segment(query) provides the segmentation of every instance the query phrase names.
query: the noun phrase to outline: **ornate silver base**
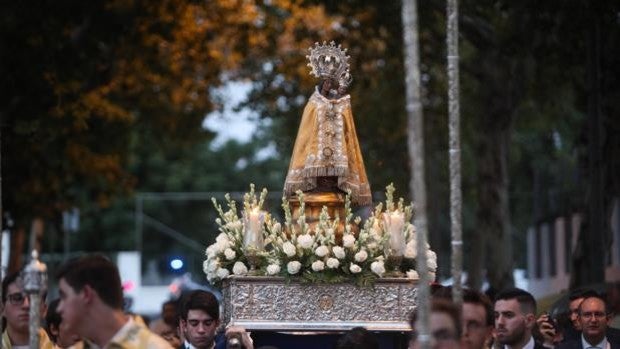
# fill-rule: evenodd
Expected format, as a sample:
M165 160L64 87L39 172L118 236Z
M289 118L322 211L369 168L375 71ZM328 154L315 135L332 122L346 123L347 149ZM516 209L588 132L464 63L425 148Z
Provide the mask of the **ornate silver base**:
M293 283L287 284L283 278L261 277L242 277L234 276L224 281L223 293L224 313L223 319L225 324L242 326L249 330L293 331L344 331L360 325L374 331L410 331L407 321L409 313L415 308L417 301L416 280L401 278L386 278L377 280L374 288L360 288L353 284L346 283L338 284L307 284Z

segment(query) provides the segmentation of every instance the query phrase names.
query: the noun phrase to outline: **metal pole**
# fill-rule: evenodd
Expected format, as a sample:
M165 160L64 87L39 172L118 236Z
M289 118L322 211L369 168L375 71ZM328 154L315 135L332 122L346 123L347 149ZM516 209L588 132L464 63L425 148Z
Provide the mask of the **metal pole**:
M415 224L417 232L417 257L416 268L420 277L420 282L418 288L417 317L416 330L418 334L418 341L422 349L430 348L429 314L430 304L429 279L426 255L427 233L426 200L425 174L424 167L424 143L423 118L420 89L419 48L417 17L417 7L416 0L403 0L402 7L402 20L403 26L405 81L406 93L406 106L408 125L408 147L412 166L411 175L411 188L415 210Z
M460 307L462 303L462 286L461 282L462 266L462 202L461 179L460 119L459 86L458 17L458 0L447 0L447 64L448 86L449 128L449 158L450 180L450 208L452 245L452 265L453 287L452 292L454 303Z
M45 289L47 282L47 274L46 265L42 263L38 260L38 251L33 249L31 262L26 267L23 272L24 290L28 294L30 302L29 315L29 345L31 349L39 349L39 334L41 311L41 299L40 295L42 290Z

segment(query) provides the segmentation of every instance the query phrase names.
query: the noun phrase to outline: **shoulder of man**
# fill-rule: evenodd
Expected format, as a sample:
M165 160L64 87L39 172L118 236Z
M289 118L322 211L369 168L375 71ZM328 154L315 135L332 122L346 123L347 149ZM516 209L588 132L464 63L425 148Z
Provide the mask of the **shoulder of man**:
M542 342L536 341L534 341L534 347L532 348L537 349L549 349L548 347L544 346Z
M226 337L224 332L219 332L216 336L214 342L215 340L215 349L226 349Z
M142 343L141 347L149 349L173 349L169 342L168 342L158 335L150 331L146 327L142 327L141 330Z
M613 337L619 340L620 340L620 329L611 327L608 327L606 331L606 336L611 337Z
M620 349L620 330L615 328L608 328L606 332L606 337L610 345L611 349Z
M582 345L580 337L579 339L573 339L559 343L555 348L556 349L582 349Z

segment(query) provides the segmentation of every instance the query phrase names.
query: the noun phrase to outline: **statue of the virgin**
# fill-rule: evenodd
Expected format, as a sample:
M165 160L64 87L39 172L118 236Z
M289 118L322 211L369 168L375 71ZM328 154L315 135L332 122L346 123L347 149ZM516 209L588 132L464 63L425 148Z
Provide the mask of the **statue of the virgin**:
M332 42L328 44L322 43L310 48L310 54L307 56L312 75L320 79L319 83L304 109L284 187L285 195L290 198L297 190L313 193L335 192L344 193L350 190L352 205L371 205L371 194L353 119L350 100L350 95L345 93L352 80L346 50Z

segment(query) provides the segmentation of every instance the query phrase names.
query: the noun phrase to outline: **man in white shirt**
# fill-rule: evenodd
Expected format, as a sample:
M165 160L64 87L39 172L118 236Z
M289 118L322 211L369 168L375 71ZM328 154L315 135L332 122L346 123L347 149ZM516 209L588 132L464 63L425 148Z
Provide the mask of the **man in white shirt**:
M536 302L533 296L525 290L515 288L504 290L497 294L495 301L494 308L496 339L506 349L544 349L542 345L535 342L531 332L536 324Z
M575 339L562 343L555 348L559 349L620 349L620 338L612 334L607 331L608 324L611 319L609 309L604 299L599 296L591 296L584 299L579 306L578 317L579 325L582 330L581 335L578 339Z

